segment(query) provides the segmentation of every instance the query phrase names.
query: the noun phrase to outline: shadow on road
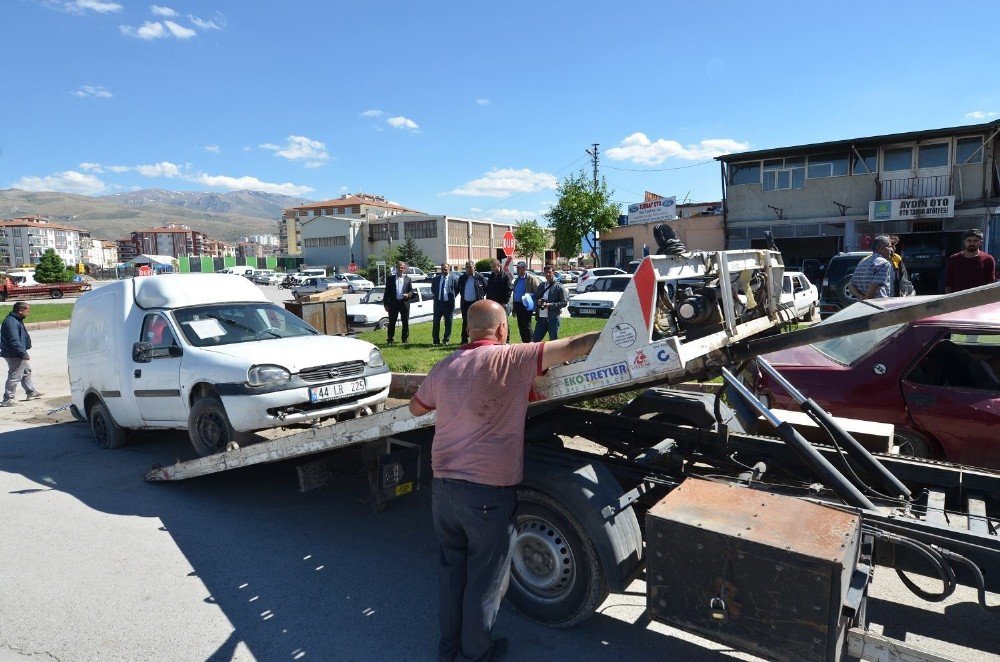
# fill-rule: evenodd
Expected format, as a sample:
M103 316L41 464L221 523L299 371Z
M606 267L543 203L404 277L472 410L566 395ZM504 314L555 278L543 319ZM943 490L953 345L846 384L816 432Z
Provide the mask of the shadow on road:
M108 452L95 447L84 424L69 423L0 434L0 471L24 475L39 486L15 492L24 495L47 489L60 490L98 511L119 515L160 518L167 533L211 594L206 601L219 607L234 629L208 659L228 661L241 643L259 660L311 659L316 660L435 660L437 623L436 545L430 520L428 491L395 501L385 513L374 515L367 499L367 481L351 477L335 487L302 494L290 465L261 466L180 483L147 484L143 473L154 464L192 455L185 435L175 433L135 434L125 448ZM511 660L550 660L570 656L580 661L661 657L665 659L720 660L724 655L614 618L615 606L609 606L576 629L554 630L525 621L505 607L497 631L511 639ZM163 575L162 583L183 582L186 576Z

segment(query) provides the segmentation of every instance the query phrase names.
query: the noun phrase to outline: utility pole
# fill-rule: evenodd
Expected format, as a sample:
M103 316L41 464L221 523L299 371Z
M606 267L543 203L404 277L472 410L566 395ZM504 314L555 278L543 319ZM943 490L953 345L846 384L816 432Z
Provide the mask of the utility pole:
M585 151L591 156L593 171L593 191L596 193L598 191L599 143L593 143L590 148ZM599 266L599 256L596 245L597 237L596 219L593 219L593 225L592 253L595 267Z

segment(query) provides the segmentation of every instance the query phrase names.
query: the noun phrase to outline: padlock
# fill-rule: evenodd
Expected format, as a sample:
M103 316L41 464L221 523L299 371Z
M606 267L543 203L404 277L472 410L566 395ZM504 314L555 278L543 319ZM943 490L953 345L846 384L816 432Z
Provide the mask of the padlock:
M711 616L714 620L721 621L725 620L727 618L726 605L724 600L720 597L715 597L710 600L710 610Z

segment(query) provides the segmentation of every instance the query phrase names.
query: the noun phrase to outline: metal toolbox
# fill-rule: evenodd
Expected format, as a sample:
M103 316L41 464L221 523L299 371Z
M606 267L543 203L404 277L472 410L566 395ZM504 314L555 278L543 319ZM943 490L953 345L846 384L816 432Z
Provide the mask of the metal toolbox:
M688 478L647 512L647 607L650 618L704 634L709 638L777 660L838 660L842 653L847 629L854 623L863 603L869 575L868 567L858 564L861 542L861 521L859 515L847 510L739 486Z

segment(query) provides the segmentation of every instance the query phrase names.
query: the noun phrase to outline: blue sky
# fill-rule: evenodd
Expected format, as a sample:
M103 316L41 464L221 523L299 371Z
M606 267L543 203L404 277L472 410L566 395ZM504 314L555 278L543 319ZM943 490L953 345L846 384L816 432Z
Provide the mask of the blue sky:
M640 199L645 190L701 202L720 198L719 165L710 160L719 153L988 121L1000 113L996 47L980 26L994 26L1000 10L995 2L677 2L357 2L306 0L162 0L162 5L121 0L0 0L0 35L4 45L0 68L7 99L0 107L0 186L96 195L152 187L183 190L257 189L321 200L360 190L427 212L503 220L540 217L556 199L556 182L590 164L584 149L600 142L602 172L622 204Z

